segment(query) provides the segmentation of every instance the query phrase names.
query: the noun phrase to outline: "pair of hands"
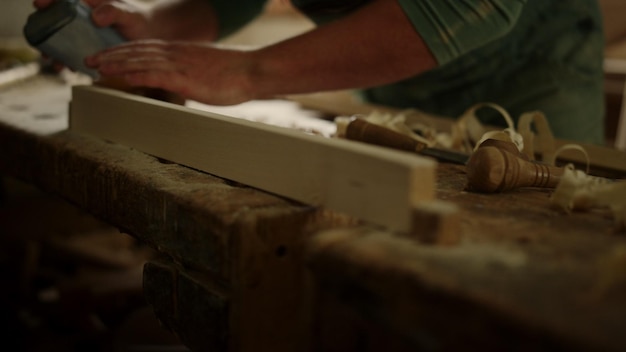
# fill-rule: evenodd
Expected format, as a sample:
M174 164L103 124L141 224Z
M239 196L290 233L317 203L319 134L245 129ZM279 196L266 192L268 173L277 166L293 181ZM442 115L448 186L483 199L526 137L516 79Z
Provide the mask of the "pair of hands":
M86 58L86 64L99 70L101 75L120 79L128 85L138 87L159 88L174 93L180 97L214 105L230 105L254 99L270 98L281 95L373 87L397 82L437 67L436 60L400 5L396 0L373 0L342 18L286 40L251 51L222 48L209 44L217 35L218 20L208 0L171 0L166 7L153 10L148 14L130 10L119 0L83 0L94 7L93 14L95 25L112 25L131 41ZM44 6L55 0L34 0L38 6Z
M85 62L88 66L98 70L103 77L120 79L126 84L133 87L159 88L174 93L183 98L216 105L226 105L240 103L254 98L249 92L249 85L246 81L247 53L242 51L217 48L207 43L197 42L169 41L150 39L161 35L153 28L160 28L158 23L152 23L148 15L119 1L109 0L82 0L93 8L92 17L95 24L102 27L114 26L129 42L100 52L86 58ZM56 0L34 0L35 7L44 8Z

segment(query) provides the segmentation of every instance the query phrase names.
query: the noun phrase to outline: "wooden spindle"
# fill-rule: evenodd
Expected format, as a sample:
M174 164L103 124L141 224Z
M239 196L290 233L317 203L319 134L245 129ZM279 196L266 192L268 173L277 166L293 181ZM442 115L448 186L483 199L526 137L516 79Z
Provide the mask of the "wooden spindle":
M488 193L499 192L524 187L555 188L564 172L563 168L541 164L524 159L521 153L500 141L493 141L478 148L471 157L467 165L468 190Z

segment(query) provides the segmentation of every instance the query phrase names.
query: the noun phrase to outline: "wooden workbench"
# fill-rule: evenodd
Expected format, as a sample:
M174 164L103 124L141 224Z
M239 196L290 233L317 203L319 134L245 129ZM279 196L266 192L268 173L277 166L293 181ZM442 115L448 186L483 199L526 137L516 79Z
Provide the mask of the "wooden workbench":
M0 173L24 180L62 197L157 249L163 257L144 266L144 292L160 320L194 350L239 351L391 351L480 349L487 350L543 350L618 351L626 349L626 235L615 233L609 211L566 214L549 207L549 191L527 189L492 195L466 192L464 166L439 163L437 198L459 205L461 220L460 242L453 246L424 245L415 240L356 223L352 218L301 204L143 154L139 151L66 130L70 87L51 78L40 78L0 90Z

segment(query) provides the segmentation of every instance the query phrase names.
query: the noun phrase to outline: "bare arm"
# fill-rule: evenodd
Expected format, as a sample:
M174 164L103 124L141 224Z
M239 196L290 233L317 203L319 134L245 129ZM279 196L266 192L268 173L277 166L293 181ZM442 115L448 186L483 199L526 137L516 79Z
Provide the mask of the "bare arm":
M598 3L600 4L604 21L604 27L607 44L611 45L626 38L626 23L623 19L623 15L626 10L626 2L623 0L599 0Z
M228 105L254 99L269 98L279 95L305 93L330 90L369 87L399 81L436 67L436 61L395 0L373 0L370 4L342 19L280 43L253 51L244 51L215 47L196 43L147 41L132 42L103 52L87 59L87 64L100 70L103 75L120 76L130 85L162 88L176 93L185 98L217 105Z
M266 97L278 94L290 94L329 90L370 87L395 82L431 69L437 66L435 59L402 10L395 0L375 0L370 4L345 18L286 41L265 48L253 53L255 63L251 78L255 84L257 97Z
M218 28L217 18L210 4L210 1L204 0L170 0L152 10L149 16L150 20L150 30L154 38L169 40L200 40L213 41L217 38Z
M205 40L212 41L217 37L218 27L216 16L208 0L174 0L160 1L158 5L151 7L145 12L119 1L109 0L82 0L93 8L92 16L95 23L101 27L114 26L123 35L130 40L153 38L168 40ZM48 6L57 0L33 0L34 6L41 9Z

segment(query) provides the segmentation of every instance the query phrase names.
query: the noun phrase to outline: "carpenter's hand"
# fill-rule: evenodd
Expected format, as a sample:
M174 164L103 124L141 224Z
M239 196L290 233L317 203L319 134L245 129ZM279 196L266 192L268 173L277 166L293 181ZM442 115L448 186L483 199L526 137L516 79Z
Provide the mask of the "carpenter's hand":
M109 49L87 58L86 65L98 69L102 77L115 76L123 79L128 85L133 86L160 88L178 94L184 98L215 105L230 105L254 99L250 76L251 52L219 48L205 44L185 42L168 42L157 40L145 40L126 43Z
M93 21L97 26L104 27L111 26L120 32L121 35L130 40L142 39L150 37L150 32L146 14L139 11L133 7L121 1L109 0L82 0L87 4L92 7L92 17ZM34 0L33 4L36 8L41 9L46 7L58 0Z
M112 26L119 31L121 35L130 40L142 39L149 38L151 35L146 14L141 12L137 9L121 1L103 0L82 0L93 8L92 14L92 18L95 24L102 27Z

